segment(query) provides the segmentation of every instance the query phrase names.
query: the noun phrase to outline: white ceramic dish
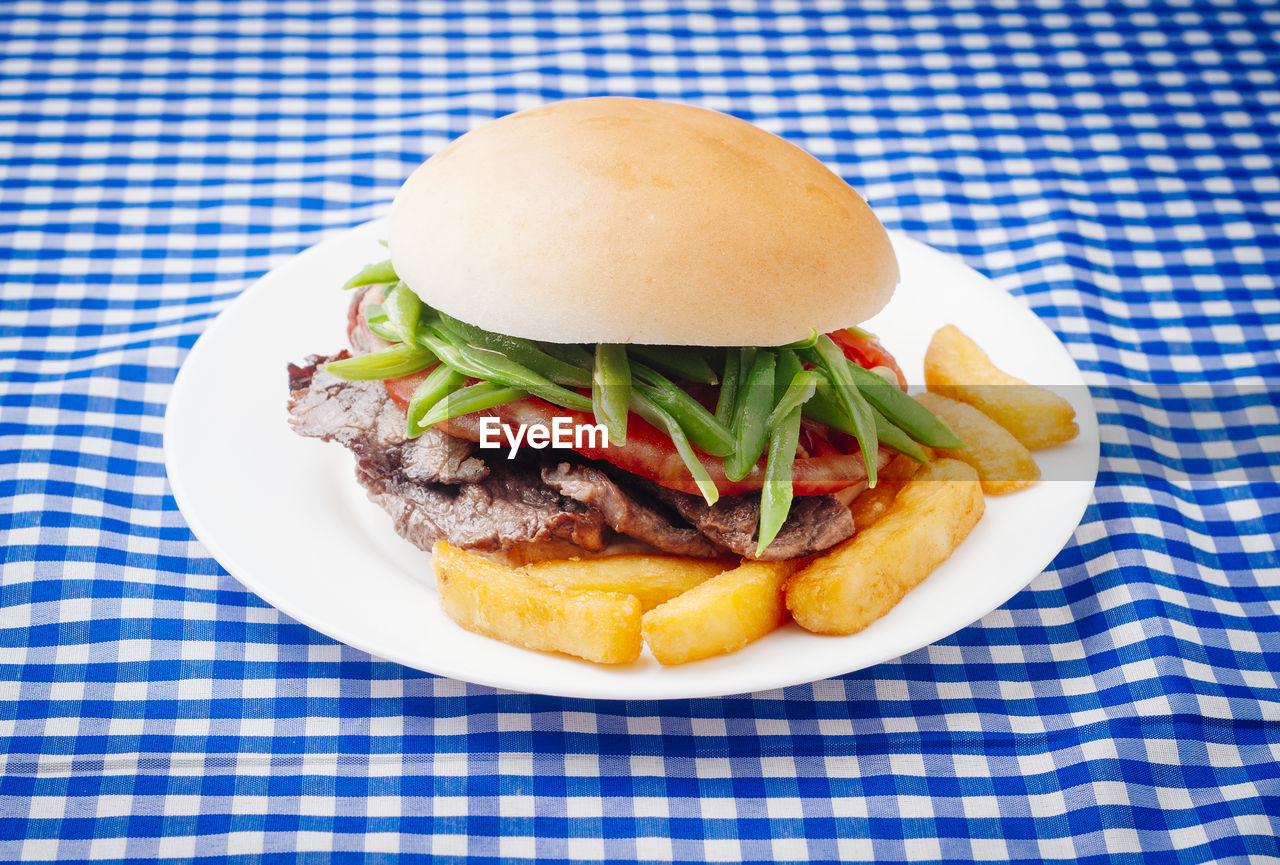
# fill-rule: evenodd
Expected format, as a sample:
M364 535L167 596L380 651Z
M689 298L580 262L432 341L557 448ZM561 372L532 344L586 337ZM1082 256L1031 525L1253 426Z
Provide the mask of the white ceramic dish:
M295 436L286 422L286 364L312 353L329 353L345 346L345 307L350 297L337 286L355 268L384 256L382 224L375 221L326 241L273 270L229 306L199 340L178 374L166 416L165 460L174 496L197 537L233 576L280 610L341 642L414 668L493 687L575 697L622 699L686 698L751 692L817 680L868 667L927 645L969 625L1003 603L1040 573L1070 538L1090 498L1098 464L1097 423L1080 373L1055 335L1025 306L970 268L907 237L894 236L904 279L888 309L867 324L895 354L911 381L920 381L924 348L938 326L954 322L984 346L1000 366L1034 383L1052 385L1074 403L1082 434L1070 445L1036 455L1048 480L1012 496L989 499L984 518L957 552L885 617L853 637L820 637L789 625L735 654L667 669L646 654L634 665L611 667L516 648L464 631L444 616L436 602L429 556L395 535L385 514L366 499L353 476L353 457L341 446Z

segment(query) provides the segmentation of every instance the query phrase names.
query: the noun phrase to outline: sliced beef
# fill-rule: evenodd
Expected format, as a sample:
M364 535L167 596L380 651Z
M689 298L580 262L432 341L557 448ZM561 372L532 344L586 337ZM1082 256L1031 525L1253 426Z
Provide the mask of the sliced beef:
M600 511L560 495L540 481L541 464L502 460L496 473L475 455L475 444L431 428L415 439L406 439L406 415L388 396L381 381L353 382L337 378L321 369L325 363L346 356L346 352L332 357L310 357L304 366L289 365L290 421L297 433L340 443L352 451L357 459L357 478L372 499L391 514L397 533L424 550L436 540L446 538L460 546L487 551L505 551L562 538L589 550L603 549L612 538Z
M415 439L407 439L405 413L388 395L382 381L347 381L322 370L323 364L347 356L344 352L332 357L311 356L303 367L289 365L290 391L289 414L293 429L302 435L340 443L356 455L360 470L372 475L402 476L405 480L422 483L473 483L488 475L486 463L472 456L477 447L471 442L450 436L432 427Z
M392 516L397 533L426 551L436 539L446 539L460 547L489 551L508 551L558 538L569 541L588 550L600 550L609 544L610 536L599 511L572 500L566 500L540 482L537 467L513 465L496 472L478 483L456 485L426 484L360 471L356 475L371 497Z
M775 539L759 558L770 561L790 559L805 556L831 547L854 534L854 524L850 510L832 495L820 496L801 496L794 499L787 520ZM655 485L649 485L657 497L673 506L679 514L707 538L741 556L755 558L756 544L755 533L759 518L760 504L758 496L743 496L722 499L713 506L709 506L699 497Z
M707 557L723 555L726 549L740 556L756 558L755 536L760 510L759 495L726 498L709 508L701 498L665 488L597 462L589 465L566 462L543 470L543 481L567 496L599 508L612 529L674 554ZM800 557L826 549L854 535L854 525L849 509L834 496L796 497L786 523L760 559L779 560Z
M639 540L668 553L697 557L713 557L725 554L722 549L676 515L668 515L658 501L643 502L644 496L622 488L601 470L592 466L564 462L542 469L542 479L550 487L567 497L598 509L612 530Z
M479 457L474 444L432 428L416 439L407 439L405 414L388 396L381 381L350 382L323 371L324 363L347 356L345 352L331 357L311 356L303 366L289 365L290 423L299 434L342 444L357 456L357 478L371 498L391 514L397 532L420 548L429 549L435 540L446 539L464 548L507 552L565 539L587 550L601 550L613 541L613 532L634 538L668 553L700 557L722 556L727 551L753 559L760 506L758 495L726 498L710 508L698 497L674 491L601 463L560 455L550 462L546 453L524 449L514 461L497 456L489 464ZM828 548L854 534L850 510L832 496L796 497L785 526L761 558L772 560L796 558Z

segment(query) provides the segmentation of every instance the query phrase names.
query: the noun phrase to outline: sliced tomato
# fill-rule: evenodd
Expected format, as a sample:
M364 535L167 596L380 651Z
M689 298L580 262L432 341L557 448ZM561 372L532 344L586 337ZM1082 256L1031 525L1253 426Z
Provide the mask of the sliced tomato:
M400 378L385 380L385 385L389 395L401 408L406 410L416 388L429 374L432 368Z
M620 446L598 441L595 448L585 442L575 450L588 458L604 460L626 471L646 477L664 486L697 495L696 485L668 436L635 415L631 415L628 422L627 442ZM866 471L861 452L843 453L828 445L817 453L795 459L792 470L793 490L798 495L822 495L866 483ZM536 397L526 397L492 409L454 418L439 425L445 432L457 437L480 442L482 418L493 417L514 429L522 425L540 424L550 427L555 417L568 417L574 426L595 425L595 418L591 414L554 406ZM742 481L731 481L726 477L722 459L699 453L699 458L722 496L732 496L761 490L764 480L765 462L764 458ZM414 389L428 375L426 371L386 382L387 390L397 403L406 408ZM891 453L881 448L877 462L878 469L886 465Z
M863 336L851 330L838 330L827 335L838 345L849 359L866 369L872 369L879 366L887 367L894 372L902 389L907 390L907 382L901 369L894 358L877 340Z
M576 448L583 456L604 461L673 489L698 495L698 489L669 437L634 414L629 417L626 444ZM855 441L844 435L826 436L819 430L806 427L803 437L804 450L792 465L793 492L797 495L822 495L866 484L866 467ZM494 417L509 427L540 424L550 427L555 417L569 417L575 426L596 424L592 414L561 408L531 396L488 410L450 419L439 425L443 430L457 437L479 442L483 417ZM850 359L867 368L882 365L894 370L905 388L905 381L894 359L878 342L844 331L830 334ZM722 496L732 496L759 491L763 486L766 460L762 459L744 479L733 482L726 477L722 459L699 453L699 458ZM431 371L425 371L385 382L387 391L395 402L406 409L414 391ZM882 447L877 455L877 468L884 468L893 453Z
M633 414L629 419L626 444L619 446L577 447L578 452L589 458L605 460L622 469L648 478L664 486L693 494L699 492L669 437ZM550 426L554 417L569 417L574 425L594 425L596 419L589 413L577 412L554 406L532 396L487 411L450 419L441 425L451 435L476 441L480 439L481 418L489 415L514 428L520 425L542 424ZM862 454L829 453L821 456L799 458L792 464L793 490L798 495L821 495L864 483L867 478ZM764 459L741 481L730 481L725 475L722 459L699 453L699 458L722 496L732 496L761 490L764 481L765 465ZM887 463L890 453L882 449L878 457L878 468Z

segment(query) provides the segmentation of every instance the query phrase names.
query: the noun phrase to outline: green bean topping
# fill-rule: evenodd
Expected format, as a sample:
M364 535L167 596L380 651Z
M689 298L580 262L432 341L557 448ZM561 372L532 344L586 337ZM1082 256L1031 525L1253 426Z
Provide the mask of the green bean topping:
M873 406L872 408L875 419L877 434L880 443L919 462L928 465L930 461L929 457L919 444L911 438L909 434L897 426Z
M441 361L465 375L526 391L556 405L578 411L588 412L592 410L590 398L559 386L535 372L501 354L467 344L441 328L433 325L419 333L419 340L437 353Z
M506 387L492 382L481 382L457 390L436 402L421 420L421 427L426 428L451 418L481 411L525 397L525 392L517 388Z
M781 397L766 421L766 426L770 434L787 418L794 409L799 408L812 398L816 391L821 375L817 371L800 369L783 388Z
M648 365L681 379L693 382L714 385L718 383L718 379L713 369L703 355L703 349L685 346L632 345L627 348L631 354Z
M407 409L407 428L409 438L415 438L421 435L428 427L421 423L427 412L443 399L460 388L466 382L466 377L441 362L414 390Z
M440 312L440 326L459 339L481 348L499 353L557 384L578 387L591 387L592 379L590 371L566 362L543 351L537 344L530 340L491 333Z
M596 421L605 425L609 432L609 440L619 446L626 444L627 426L631 396L631 372L625 347L621 345L600 343L596 348L592 378L592 407Z
M371 380L397 378L418 372L437 361L436 355L430 350L416 344L405 344L401 343L378 352L351 357L328 363L325 368L336 376L349 380Z
M692 396L656 371L642 363L632 362L633 387L641 388L651 400L660 406L676 420L694 445L710 455L723 457L733 453L734 441L732 433Z
M667 432L681 459L688 470L701 494L708 506L714 505L719 499L719 492L714 482L702 464L685 434L675 419L641 391L633 388L631 397L631 409L652 425Z
M726 476L733 481L740 481L749 473L763 454L767 441L767 419L773 407L773 401L776 355L769 350L758 350L755 356L737 401L733 430L735 445L733 452L726 458L724 464Z
M821 335L813 349L806 350L807 356L814 365L821 369L832 384L834 394L843 411L853 423L853 434L861 448L870 488L876 486L877 480L876 460L878 441L873 414L869 405L854 383L850 370L853 365L848 362L842 350L827 335Z
M964 446L947 424L898 387L895 371L884 367L868 370L849 360L832 338L813 330L807 338L775 348L555 343L496 334L434 310L400 281L390 260L365 265L343 288L380 284L383 298L363 308L368 330L394 345L379 352L336 360L325 368L350 381L399 378L437 365L414 390L406 412L408 436L417 437L439 422L533 395L561 408L591 413L608 431L610 445L626 446L630 411L665 433L708 505L720 497L702 459L722 457L726 477L733 483L748 477L767 452L761 496L757 556L764 552L784 526L793 500L792 474L803 416L857 439L871 487L877 485L876 456L880 444L921 462L929 462L924 446L950 449ZM848 334L875 339L864 330L854 327ZM696 397L676 382L697 384Z
M785 522L793 499L792 466L796 457L801 421L801 407L797 403L780 422L770 435L767 464L764 483L761 493L760 516L756 556L760 556L778 534Z
M341 286L345 290L367 285L391 283L399 280L390 259L384 261L368 264Z
M915 440L932 447L951 449L963 447L963 441L940 419L919 402L874 372L862 368L849 362L847 368L851 379L868 401Z
M387 317L387 323L390 330L398 335L396 340L409 344L413 343L423 308L423 304L416 294L399 281L387 291L381 306Z
M796 374L802 371L804 367L796 352L785 347L776 350L777 361L775 366L774 389L774 401L775 405L784 395L787 387L792 381Z
M593 353L582 345L569 343L536 342L535 345L547 354L569 364L586 369L591 369L594 359Z
M797 350L802 349L806 349L814 347L819 337L819 332L815 329L811 329L810 337L785 345L784 348Z
M400 342L400 335L390 326L388 315L382 304L378 303L371 303L364 307L364 318L369 330L378 336L392 342Z
M486 372L484 378L496 383L525 390L555 405L581 412L592 412L592 398L560 386L530 369L500 354L463 344L461 352L468 362L476 365Z
M846 416L832 393L832 387L824 377L818 385L816 394L803 405L803 414L821 424L849 435L855 434L852 421ZM872 406L879 442L922 463L928 464L930 460L922 448L903 431Z
M737 348L727 348L725 352L725 357L715 412L716 420L723 426L731 428L738 391L740 386L742 352Z
M482 367L469 361L461 352L461 343L452 339L445 333L435 326L430 326L420 330L417 336L417 342L431 350L441 361L457 371L469 377L483 379L487 378L487 371Z

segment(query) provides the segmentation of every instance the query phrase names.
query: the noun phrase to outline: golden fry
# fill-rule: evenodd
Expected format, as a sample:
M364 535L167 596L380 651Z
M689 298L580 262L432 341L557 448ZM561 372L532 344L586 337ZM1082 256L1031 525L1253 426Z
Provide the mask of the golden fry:
M802 561L776 562L756 562L752 561L707 580L696 587L644 614L642 627L644 639L657 660L663 665L676 665L736 651L780 626L787 618L782 592L785 580L800 567Z
M1029 384L998 369L978 345L954 326L947 325L935 333L926 352L924 366L925 380L929 391L972 405L994 420L1030 450L1037 450L1072 440L1078 433L1074 410L1068 402L1052 392Z
M663 555L623 554L596 558L550 560L524 566L520 571L545 584L573 591L589 590L626 593L638 598L645 612L677 596L733 566L722 561Z
M984 500L976 471L957 460L939 459L904 486L880 521L834 548L791 577L785 588L785 604L798 624L811 631L827 634L855 634L883 616L951 554L970 532L984 511Z
M977 471L985 494L996 495L1013 492L1032 485L1040 478L1040 470L1027 448L1005 429L978 409L935 393L925 393L916 398L928 409L947 423L965 443L965 448L939 451L941 455L965 462Z
M873 524L886 513L903 484L923 469L924 465L906 456L898 455L880 472L878 486L862 491L849 505L856 530L861 531Z
M433 561L441 607L452 620L464 628L524 648L561 652L600 663L627 663L637 659L641 650L641 603L631 595L613 592L575 591L551 587L520 572L440 540L433 547Z

